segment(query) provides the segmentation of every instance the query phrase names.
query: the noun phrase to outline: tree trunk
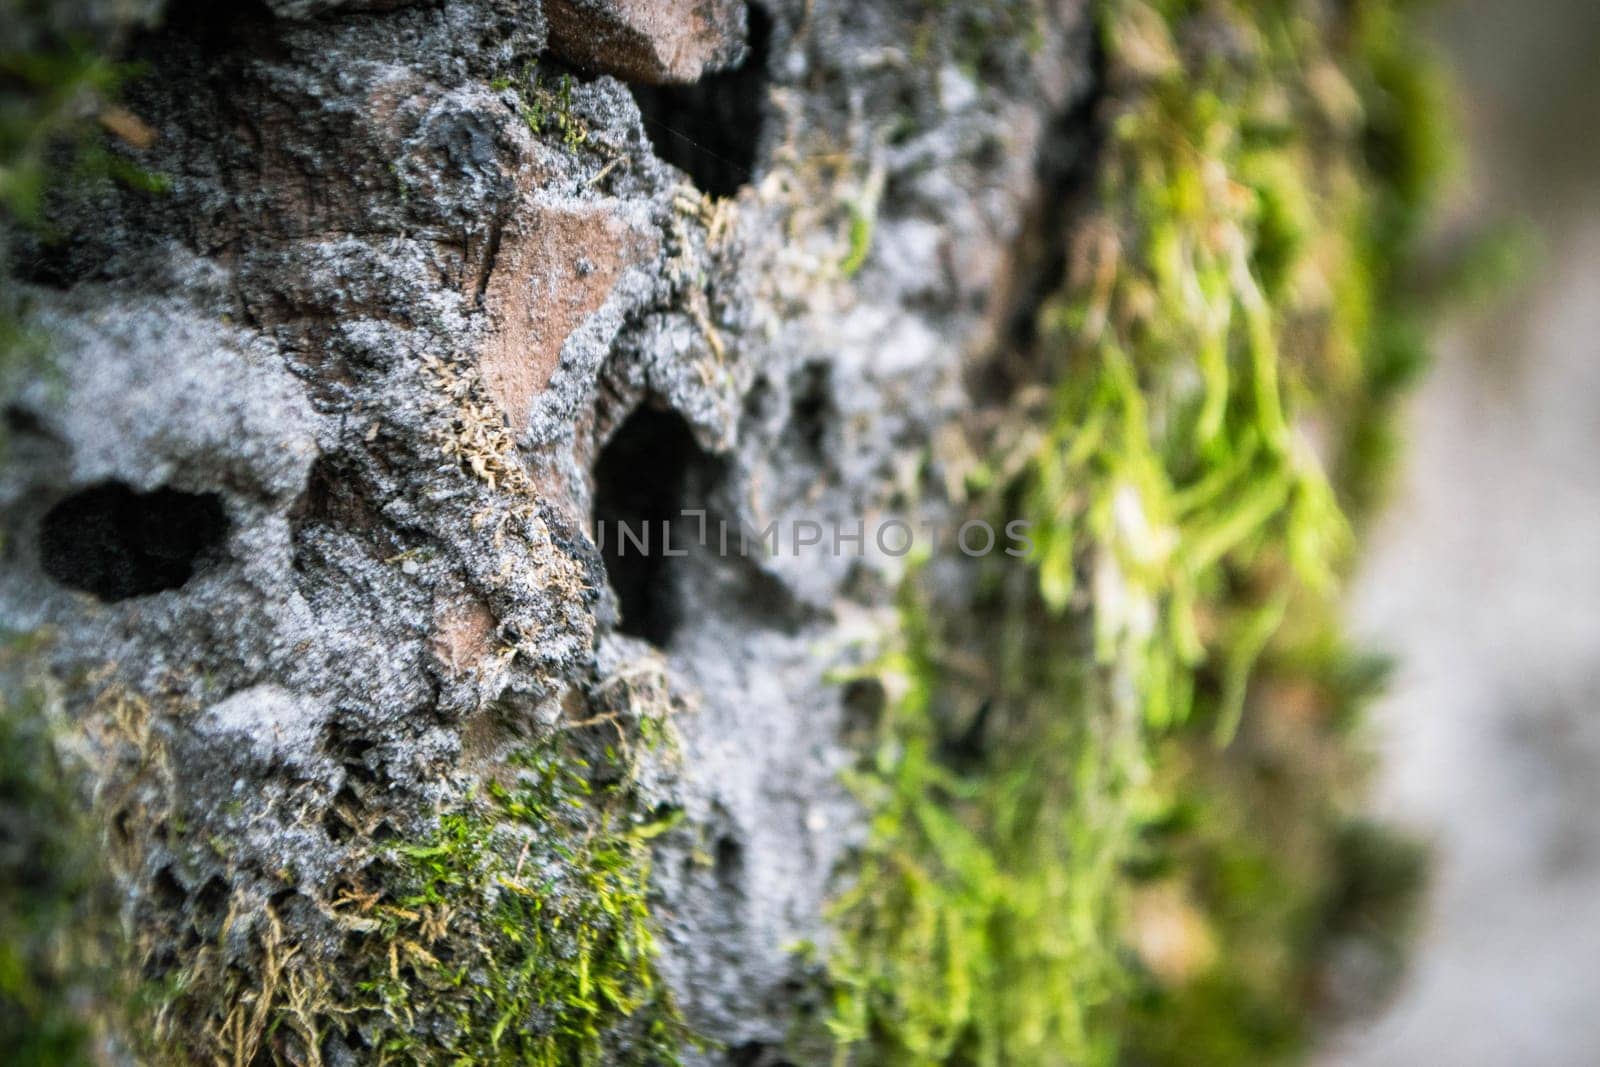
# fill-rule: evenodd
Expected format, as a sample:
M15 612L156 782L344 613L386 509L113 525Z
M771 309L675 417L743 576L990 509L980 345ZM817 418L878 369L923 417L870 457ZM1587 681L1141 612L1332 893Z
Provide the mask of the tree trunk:
M1322 619L1304 555L1338 565L1322 467L1342 478L1385 407L1368 332L1291 350L1346 307L1302 298L1322 233L1370 297L1399 252L1373 244L1334 178L1238 172L1163 173L1153 185L1219 216L1172 239L1198 263L1192 298L1220 309L1220 332L1156 336L1171 323L1159 219L1128 214L1137 163L1165 160L1124 132L1174 71L1271 70L1311 176L1352 167L1383 115L1359 110L1378 61L1333 49L1329 68L1287 75L1247 14L1165 22L1140 4L674 0L266 0L232 8L154 1L17 13L17 54L84 58L40 153L40 174L90 167L88 181L48 180L39 211L8 199L14 328L44 355L9 371L0 620L36 638L12 673L38 695L60 774L105 867L100 883L122 923L87 935L82 973L40 982L95 991L68 1011L110 1057L189 1062L823 1062L839 1047L863 1062L1080 1062L1141 1031L1113 974L1131 945L1139 980L1183 991L1235 934L1194 882L1129 875L1171 798L1218 792L1314 828L1289 917L1239 937L1287 938L1297 922L1342 929L1326 899L1349 838L1331 817L1349 759L1333 723L1354 698L1270 640L1283 619ZM1078 367L1113 368L1125 348L1157 442L1198 419L1205 447L1158 459L1171 509L1112 451L1051 482L1044 456L1117 429L1109 376L1074 394ZM1232 784L1232 768L1306 759L1319 768L1290 803ZM1172 729L1194 757L1169 795L1155 740ZM1204 377L1215 402L1169 401ZM1298 666L1249 673L1273 648ZM107 58L65 48L69 29ZM1205 246L1226 225L1246 244Z

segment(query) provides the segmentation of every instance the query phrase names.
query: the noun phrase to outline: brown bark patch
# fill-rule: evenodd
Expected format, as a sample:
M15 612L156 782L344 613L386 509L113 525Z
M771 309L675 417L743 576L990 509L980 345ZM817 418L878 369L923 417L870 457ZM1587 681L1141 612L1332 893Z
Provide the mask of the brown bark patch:
M656 242L601 205L571 207L539 207L506 228L484 289L484 305L494 327L480 357L481 375L490 394L506 416L514 432L524 427L534 398L547 387L558 366L565 339L604 304L625 268L653 257Z
M551 50L567 62L629 81L651 84L692 83L706 73L732 64L741 56L746 32L746 14L743 0L547 0L545 8Z
M493 650L496 619L488 607L476 598L465 598L440 604L435 611L435 629L431 644L432 650L441 663L456 675L464 674L482 662Z

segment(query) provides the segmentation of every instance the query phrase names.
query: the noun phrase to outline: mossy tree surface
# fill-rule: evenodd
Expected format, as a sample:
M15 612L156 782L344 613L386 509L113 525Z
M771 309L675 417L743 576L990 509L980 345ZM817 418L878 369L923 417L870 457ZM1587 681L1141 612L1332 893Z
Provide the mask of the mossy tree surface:
M1097 9L1106 64L1102 120L1106 126L1093 211L1075 226L1065 285L1040 313L1036 387L1021 389L972 486L975 514L1030 518L1036 547L1028 567L991 568L977 625L954 622L914 575L903 596L904 639L880 667L899 693L858 788L878 817L856 886L840 903L833 1028L844 1060L899 1063L1275 1062L1301 1051L1331 938L1398 926L1418 870L1414 851L1352 820L1345 805L1361 765L1348 731L1381 670L1340 641L1334 595L1352 543L1352 520L1371 506L1387 456L1393 400L1423 362L1423 316L1406 274L1443 156L1438 79L1421 54L1404 3L1105 2ZM994 666L977 677L960 667L975 652Z
M67 735L57 703L27 668L34 641L8 638L0 650L0 867L0 1037L8 1062L25 1065L91 1064L108 1027L121 1020L125 991L117 977L117 904L110 871L99 848L97 829L85 809L82 778L62 742Z
M373 842L330 909L321 935L304 937L305 917L291 913L296 872L283 870L284 893L263 904L234 894L196 911L128 904L127 889L149 898L144 850L154 834L176 850L228 854L230 841L198 832L171 802L171 751L148 725L154 716L144 701L112 688L98 698L88 716L99 723L88 742L37 678L38 639L23 639L0 652L0 918L0 1030L13 1063L44 1066L100 1062L109 1053L147 1063L324 1063L331 1044L384 1064L673 1064L694 1040L657 971L655 932L648 906L651 839L675 827L675 814L640 811L634 791L634 752L671 743L662 722L557 730L518 747L480 787L462 783L437 812L418 812L409 832ZM107 774L108 757L128 772Z
M653 935L646 903L650 838L670 827L672 820L638 821L616 802L624 788L616 781L596 783L587 762L548 744L517 754L513 785L490 784L487 802L445 815L429 840L393 847L384 898L371 912L388 959L374 958L354 987L369 996L379 1051L391 1062L435 1062L441 1055L460 1062L545 1064L598 1063L616 1053L616 1031L629 1030L628 1057L638 1062L674 1063L684 1032L666 991L656 978ZM608 749L605 765L615 771L619 757Z
M621 1062L673 1064L689 1035L656 971L656 947L648 909L649 841L673 822L633 810L628 758L592 737L562 731L513 752L504 771L420 821L418 833L373 845L370 860L333 904L334 939L317 944L295 942L289 918L270 912L256 927L247 964L224 951L235 908L216 936L215 950L190 953L152 992L155 1022L140 1051L152 1062L323 1062L331 1038L378 1064L566 1064ZM144 971L161 950L155 943L145 952Z

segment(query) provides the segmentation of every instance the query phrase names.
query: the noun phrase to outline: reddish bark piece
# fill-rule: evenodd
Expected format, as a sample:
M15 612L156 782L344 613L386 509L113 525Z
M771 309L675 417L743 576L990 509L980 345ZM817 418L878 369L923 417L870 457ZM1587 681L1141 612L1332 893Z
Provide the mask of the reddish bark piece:
M687 84L698 80L703 74L735 64L743 55L747 31L746 7L742 0L548 0L545 8L550 49L562 60L631 81L652 84Z
M496 329L480 354L480 370L489 391L516 432L526 423L534 397L547 387L558 366L562 347L568 336L604 304L625 268L654 256L654 240L604 206L538 207L505 231L484 293L485 307Z

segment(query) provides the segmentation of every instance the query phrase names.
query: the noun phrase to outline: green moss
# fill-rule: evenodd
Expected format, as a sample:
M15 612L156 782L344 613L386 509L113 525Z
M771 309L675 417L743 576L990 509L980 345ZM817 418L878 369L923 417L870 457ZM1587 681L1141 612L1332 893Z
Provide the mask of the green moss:
M101 156L93 139L92 121L123 79L125 73L115 64L80 45L70 44L58 49L0 55L0 166L0 211L10 218L34 225L40 221L46 193L61 171L64 147L68 167L87 165L81 155Z
M940 638L926 623L928 612L912 582L903 601L906 645L874 668L899 693L866 766L851 779L861 801L873 812L872 843L863 855L855 888L838 901L836 919L845 948L830 961L836 1011L831 1024L843 1060L850 1055L885 1064L1104 1062L1111 1050L1097 1016L1115 994L1120 978L1110 946L1119 843L1127 833L1128 811L1118 800L1128 786L1129 724L1086 714L1103 695L1102 683L1081 656L1031 655L1053 639L1070 648L1076 639L1065 623L1041 627L1037 644L1014 630L1003 637L1025 662L998 682L982 744L1006 758L982 764L961 747L972 726L953 723L938 662Z
M1127 1061L1150 1064L1251 1064L1297 1062L1309 1049L1318 1012L1367 1009L1393 988L1423 875L1422 852L1415 844L1361 818L1347 802L1361 767L1352 757L1350 731L1384 674L1381 664L1354 655L1325 634L1284 636L1254 672L1251 712L1234 744L1224 750L1177 732L1157 744L1152 792L1159 804L1141 825L1130 873L1137 939L1139 903L1154 897L1180 901L1198 919L1208 958L1181 974L1163 966L1159 954L1141 955L1132 971L1133 986L1117 1020ZM1336 960L1361 958L1360 1001L1352 1000L1351 977L1338 978Z
M1352 522L1378 498L1395 400L1424 363L1428 304L1409 284L1421 224L1443 163L1439 85L1398 2L1106 0L1097 9L1107 69L1098 209L1077 225L1066 284L1039 316L1043 400L1019 400L993 444L976 512L1032 520L1036 552L1025 568L994 568L974 620L956 619L908 582L899 643L878 670L903 692L856 787L875 819L856 887L839 903L840 945L831 962L841 1056L888 1063L1187 1063L1267 1062L1300 1050L1317 970L1340 931L1329 895L1361 866L1344 847L1361 762L1348 733L1364 695L1342 683L1371 675L1338 639L1335 595L1353 543ZM1281 788L1258 788L1263 760Z
M9 1064L45 1066L97 1063L96 1045L121 1002L114 963L116 939L115 900L92 823L86 817L76 777L57 749L57 728L42 690L22 683L5 663L8 688L0 692L0 1040ZM20 653L12 647L3 654L8 660Z
M515 784L490 786L488 800L445 814L429 840L388 850L383 903L377 904L378 938L390 947L356 983L381 1013L377 1046L390 1062L562 1064L612 1062L625 1053L629 1062L674 1063L684 1030L654 971L654 940L646 901L649 864L648 841L672 823L635 821L615 805L617 786L593 787L586 764L543 747L524 752L516 761Z
M141 126L137 119L114 105L123 85L143 71L136 65L117 61L80 39L41 41L26 51L0 53L0 223L21 225L48 234L47 203L49 196L71 185L110 179L145 192L166 192L169 180L136 164L127 154L112 150L107 134L116 130L126 137Z
M573 112L573 80L570 74L562 73L553 86L543 78L536 64L528 63L519 78L498 78L491 85L498 90L515 89L521 98L519 113L531 132L537 137L553 131L567 150L575 151L590 141L588 125Z
M291 938L272 906L249 928L253 954L226 962L211 948L189 953L154 1016L160 1021L144 1052L155 1062L223 1061L320 1064L331 1038L382 1064L518 1064L545 1067L607 1063L674 1064L689 1035L656 972L656 947L648 907L649 841L672 826L672 820L636 814L624 759L609 749L592 766L563 732L519 752L480 792L463 795L432 818L422 836L376 847L363 873L330 901L336 934L331 943L299 927ZM216 947L240 938L250 907L231 902Z
M853 278L865 264L871 248L876 221L876 204L866 207L853 203L850 208L848 251L840 266L841 274L846 278Z

